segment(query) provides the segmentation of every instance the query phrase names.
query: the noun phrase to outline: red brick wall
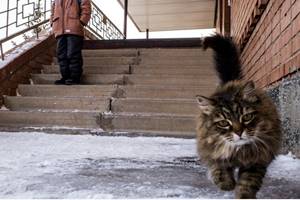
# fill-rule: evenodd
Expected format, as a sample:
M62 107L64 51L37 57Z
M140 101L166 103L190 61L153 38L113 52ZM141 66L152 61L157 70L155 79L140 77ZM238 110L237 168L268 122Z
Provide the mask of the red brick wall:
M259 17L248 39L246 44L243 48L241 54L245 77L247 79L251 79L255 81L259 87L265 87L270 85L279 81L284 77L292 74L300 69L300 0L270 0ZM231 32L236 41L246 30L235 31L237 27L241 27L240 23L246 23L235 18L240 18L236 8L242 6L236 0L232 2L232 19L235 19L231 21L232 32ZM246 17L254 10L248 9L250 10L244 10ZM245 7L250 6L246 3L250 1L244 1Z

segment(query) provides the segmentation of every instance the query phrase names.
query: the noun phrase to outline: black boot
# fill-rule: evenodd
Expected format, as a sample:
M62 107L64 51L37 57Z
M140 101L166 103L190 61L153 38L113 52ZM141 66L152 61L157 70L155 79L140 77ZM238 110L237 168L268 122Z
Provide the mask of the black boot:
M67 79L66 81L65 79L65 84L68 85L76 85L80 84L80 79Z
M54 84L57 85L65 85L66 83L66 79L62 78L60 79L55 81Z

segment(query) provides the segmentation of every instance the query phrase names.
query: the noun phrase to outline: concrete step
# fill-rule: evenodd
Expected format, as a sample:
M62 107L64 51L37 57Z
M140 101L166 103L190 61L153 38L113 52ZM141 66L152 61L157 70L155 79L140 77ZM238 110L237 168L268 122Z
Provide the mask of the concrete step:
M128 65L84 65L83 68L83 73L86 74L129 74L130 72L130 66ZM60 73L59 66L57 65L44 65L43 68L42 72L48 74L55 74Z
M196 99L160 99L138 99L126 98L124 99L114 99L112 102L111 108L113 113L151 113L181 115L198 115L199 112L197 106Z
M216 76L216 74L213 68L203 67L197 66L199 67L189 66L186 67L182 66L177 66L163 67L159 67L159 65L154 65L152 66L150 65L145 66L147 67L141 66L134 65L136 66L132 66L132 71L131 69L132 74L148 74L157 75L161 74L168 75L194 75L201 76L199 75L208 76Z
M0 127L4 127L9 128L9 127L18 128L42 127L63 128L75 128L94 129L99 128L99 121L100 117L99 113L93 112L34 112L12 111L0 111Z
M60 85L26 85L20 84L18 88L18 94L22 96L26 96L47 97L106 97L104 98L109 97L113 95L116 91L117 87L114 85L74 85L70 86Z
M212 59L207 59L209 58L203 59L195 57L155 57L143 58L145 57L140 57L140 61L139 64L142 65L183 65L193 65L198 66L209 65L213 65L213 63Z
M110 49L112 50L106 49L101 50L96 49L92 49L90 50L84 50L82 51L83 57L134 57L138 56L138 50L136 49Z
M154 69L196 69L205 70L214 71L214 66L212 65L195 65L179 64L175 64L169 65L161 64L157 63L159 64L147 64L131 65L133 68L137 68Z
M149 135L176 136L185 137L195 137L195 132L196 128L195 117L191 116L164 115L149 115L145 114L141 115L128 113L124 114L102 114L100 120L100 125L102 129L108 132L122 132L135 133Z
M84 57L83 62L84 60L84 65L114 65L112 64L119 65L124 65L137 64L138 60L136 57ZM53 61L54 64L58 64L57 58L54 58Z
M178 57L176 56L185 57L190 57L188 56L195 57L208 58L212 57L213 54L211 50L204 51L200 48L183 48L179 49L173 48L153 48L149 49L139 49L140 55L142 57L157 57L155 56L164 57L168 57L173 56Z
M82 84L90 85L91 84L97 85L100 84L116 84L121 85L128 84L130 85L135 84L140 85L144 84L149 85L181 85L200 86L204 86L215 85L218 81L217 77L197 75L196 76L192 75L173 75L159 74L155 75L141 74L143 75L138 74L130 75L108 74L86 74L88 75L83 75L82 80ZM62 78L59 74L32 74L31 79L34 84L53 84L55 80Z
M145 98L150 99L148 98L157 99L194 99L197 95L201 94L202 95L208 95L212 93L215 89L217 87L212 85L210 86L197 87L185 86L178 86L166 85L162 86L144 85L134 85L130 86L120 86L115 96L121 98Z
M8 96L4 96L4 103L5 107L12 111L46 111L67 112L65 111L74 112L91 112L89 111L98 112L102 112L109 111L110 105L110 100L103 98L87 98L83 97L79 98L65 98L59 97L61 98L45 97L24 97Z
M213 76L203 75L185 75L177 74L173 75L163 74L154 74L156 75L150 74L135 74L131 75L125 75L124 77L126 85L127 84L131 84L140 85L144 84L149 85L179 85L200 86L204 86L217 85L215 84L219 82L218 81L217 77Z
M98 85L103 84L101 85L110 84L120 84L120 85L124 84L124 82L125 80L123 75L115 74L85 74L87 75L83 75L81 80L81 84L92 85ZM59 74L33 74L32 73L31 78L34 84L53 84L55 80L57 80L61 78L61 75Z

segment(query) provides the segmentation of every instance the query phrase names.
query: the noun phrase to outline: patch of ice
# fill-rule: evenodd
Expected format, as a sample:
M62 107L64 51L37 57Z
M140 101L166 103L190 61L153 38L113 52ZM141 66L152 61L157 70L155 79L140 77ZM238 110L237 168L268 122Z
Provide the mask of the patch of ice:
M24 127L24 129L40 130L44 130L48 129L53 130L60 130L64 129L69 130L88 130L85 128L72 127L64 126L53 126L45 127L47 126L43 127L38 127L30 126L32 127L28 126L30 127Z
M267 175L270 177L281 179L296 180L300 181L300 160L295 157L292 153L290 153L286 155L279 155L271 164L268 169L268 171Z
M31 133L27 132L17 133L0 132L0 198L123 198L233 198L233 192L221 192L212 184L208 182L205 176L207 169L201 165L197 164L196 141L192 139L187 139L156 137L117 137L82 135L56 135L41 133ZM295 158L291 155L281 155L270 165L268 176L276 178L281 177L292 182L299 183L300 160ZM281 185L274 189L274 185L266 187L269 193L282 189L286 185Z

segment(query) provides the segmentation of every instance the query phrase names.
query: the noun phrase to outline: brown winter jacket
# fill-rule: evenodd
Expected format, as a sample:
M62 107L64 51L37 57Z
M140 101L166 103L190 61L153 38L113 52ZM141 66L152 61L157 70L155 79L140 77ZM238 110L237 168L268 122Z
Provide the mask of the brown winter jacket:
M88 22L91 16L91 4L90 0L81 0L81 4L79 7L78 0L55 0L52 6L50 21L55 37L66 34L71 34L75 35L84 36L83 26L87 25Z

